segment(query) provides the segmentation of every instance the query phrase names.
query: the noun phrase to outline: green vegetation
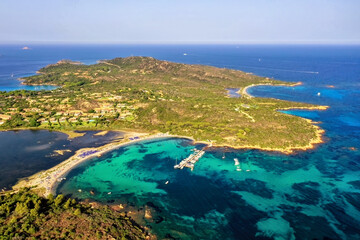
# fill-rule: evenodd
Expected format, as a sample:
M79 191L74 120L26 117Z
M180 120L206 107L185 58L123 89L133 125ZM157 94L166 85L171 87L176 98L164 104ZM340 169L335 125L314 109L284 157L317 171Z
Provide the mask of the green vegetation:
M316 128L304 119L280 113L277 109L293 107L310 107L314 105L272 99L258 98L228 98L226 88L243 88L252 84L285 84L283 82L256 76L239 71L199 65L188 65L161 61L147 57L130 57L128 58L118 58L93 65L81 65L66 61L40 69L39 75L24 78L24 84L49 84L62 86L56 90L35 92L25 91L4 92L0 93L0 125L3 129L26 128L42 128L60 130L112 129L134 129L149 132L168 132L172 134L192 137L197 140L211 140L218 144L237 146L256 146L264 148L278 148L301 147L308 145L311 139L316 138Z
M62 195L58 195L55 199L51 194L47 199L40 197L27 189L23 189L17 193L13 194L0 195L0 239L99 239L146 239L146 232L138 225L123 214L116 212L105 206L100 206L92 207L91 205L80 203L73 199L67 199Z

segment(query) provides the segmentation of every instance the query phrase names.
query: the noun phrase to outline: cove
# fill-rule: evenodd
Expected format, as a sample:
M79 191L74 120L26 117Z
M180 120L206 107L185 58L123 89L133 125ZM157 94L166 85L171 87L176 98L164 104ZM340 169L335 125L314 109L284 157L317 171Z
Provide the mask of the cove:
M277 237L281 239L300 236L302 240L329 236L341 236L343 231L331 225L333 215L342 220L344 213L334 211L334 206L341 206L340 200L336 195L337 190L343 192L351 199L357 199L358 195L352 189L354 183L340 182L319 162L312 162L307 152L291 156L250 150L213 149L207 152L196 165L193 172L188 169L178 170L173 167L177 161L188 156L193 148L201 148L203 145L194 145L189 139L169 138L168 139L148 140L122 147L99 158L95 158L80 165L69 173L66 180L59 185L57 192L72 197L109 204L121 211L127 211L129 216L148 226L161 238L171 237L185 239L238 239L238 235L249 239L265 239L269 237ZM238 171L233 158L238 158L242 171ZM347 172L347 180L356 180L356 175ZM344 208L350 218L357 217L352 213ZM353 226L349 226L347 234L351 233Z

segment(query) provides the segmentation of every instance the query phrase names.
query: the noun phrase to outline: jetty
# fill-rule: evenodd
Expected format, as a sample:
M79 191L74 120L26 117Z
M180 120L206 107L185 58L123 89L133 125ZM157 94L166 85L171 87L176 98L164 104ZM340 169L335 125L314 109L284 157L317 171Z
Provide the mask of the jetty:
M203 156L205 152L205 148L204 148L201 150L199 150L195 148L193 151L195 152L191 154L187 157L188 158L183 159L180 163L175 165L174 168L175 169L182 169L185 167L190 168L192 172L193 170L195 165L198 160Z

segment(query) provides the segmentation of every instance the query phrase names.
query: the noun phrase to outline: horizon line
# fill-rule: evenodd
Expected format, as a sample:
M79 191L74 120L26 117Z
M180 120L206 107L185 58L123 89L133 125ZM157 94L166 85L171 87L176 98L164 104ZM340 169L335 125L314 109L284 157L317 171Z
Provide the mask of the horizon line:
M298 41L157 41L108 41L104 42L98 41L0 41L0 45L40 45L38 44L47 45L103 45L360 45L360 40L334 41L314 41L300 40Z

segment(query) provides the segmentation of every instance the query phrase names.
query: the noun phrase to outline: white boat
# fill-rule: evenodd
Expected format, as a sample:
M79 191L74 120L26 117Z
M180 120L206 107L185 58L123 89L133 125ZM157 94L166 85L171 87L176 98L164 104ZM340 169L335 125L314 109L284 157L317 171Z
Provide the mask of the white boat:
M170 181L166 181L165 184L167 185L169 182Z
M185 53L182 55L186 56L189 54Z
M238 159L236 158L234 158L234 160L235 164L233 165L238 166L240 164Z
M320 96L322 94L319 92L318 91L317 96Z
M57 181L60 182L64 180L66 180L66 178L58 178Z
M108 195L112 194L112 192L108 192Z

